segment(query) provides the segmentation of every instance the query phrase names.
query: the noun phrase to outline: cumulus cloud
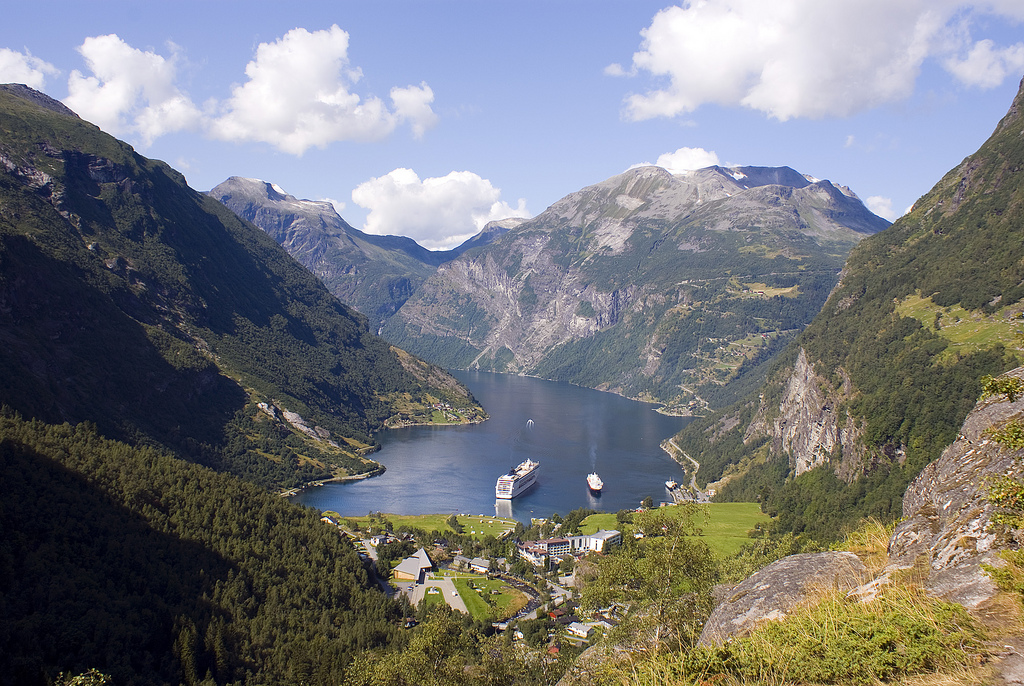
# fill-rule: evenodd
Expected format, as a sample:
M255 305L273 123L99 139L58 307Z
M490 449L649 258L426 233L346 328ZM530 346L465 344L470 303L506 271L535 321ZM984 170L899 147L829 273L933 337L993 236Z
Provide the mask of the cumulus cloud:
M356 204L369 210L363 231L382 235L397 234L409 236L428 249L444 249L454 247L476 234L490 221L511 217L529 217L524 200L520 199L517 207L513 208L500 199L500 189L494 187L490 181L468 171L453 171L445 176L422 179L411 169L399 168L384 176L373 178L359 185L352 193L352 199Z
M708 151L702 148L682 147L673 152L661 154L655 164L673 173L699 169L719 164L719 159L715 151Z
M899 213L895 211L892 206L892 201L890 198L881 196L870 196L864 201L867 208L875 214L891 222L895 221L899 217Z
M267 142L285 152L301 155L310 147L323 147L336 141L370 141L384 138L403 122L408 122L417 137L437 122L431 106L435 95L427 84L390 89L391 108L377 96L362 97L352 89L362 76L361 69L351 66L348 54L349 34L335 25L329 29L311 32L303 28L293 29L276 42L260 44L245 70L248 81L235 88L211 127L213 136L226 140Z
M93 75L88 77L76 69L70 73L68 84L69 95L63 102L82 117L96 124L109 133L117 135L133 134L139 137L144 145L149 145L158 137L176 131L198 128L202 122L202 113L176 85L178 54L178 47L170 43L171 56L166 58L152 51L144 51L131 47L115 34L86 38L78 50Z
M992 14L1015 19L1024 18L1024 7L1020 3L992 1L965 4L959 0L832 0L828 2L817 0L698 0L661 10L642 33L642 43L629 69L614 64L605 69L608 74L626 76L649 74L665 85L627 97L625 115L634 120L683 115L707 104L750 107L779 120L801 117L818 118L845 115L910 96L925 59L935 58L964 83L987 87L1019 68L1020 44L1004 49L970 41L970 22L979 15ZM966 58L957 57L967 49Z
M1024 42L1002 49L996 49L993 40L986 39L977 42L963 59L952 57L945 62L946 69L965 85L988 89L998 86L1010 75L1019 75L1024 69Z
M41 59L32 56L28 51L21 53L5 48L0 48L0 83L17 83L24 84L37 90L43 90L47 76L55 76L60 73L57 68Z

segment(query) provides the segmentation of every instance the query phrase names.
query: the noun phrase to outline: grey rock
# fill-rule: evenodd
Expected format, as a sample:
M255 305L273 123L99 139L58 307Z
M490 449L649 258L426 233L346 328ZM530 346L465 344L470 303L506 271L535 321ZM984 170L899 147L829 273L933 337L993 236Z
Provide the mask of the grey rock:
M1008 534L990 526L995 507L987 500L991 479L1003 476L1024 477L1020 461L1022 451L1009 451L985 436L989 428L1024 413L1024 397L1012 403L999 399L982 400L967 417L957 440L945 450L939 459L925 467L908 488L904 497L903 520L896 528L889 545L890 566L894 569L915 567L927 573L925 584L931 594L975 608L996 594L995 585L982 569L981 564L999 565L998 551L1010 542ZM1017 378L1024 378L1024 367L1007 373Z
M727 373L716 369L716 358L736 360L763 349L765 360L818 312L822 284L811 285L806 275L837 273L849 249L865 236L887 227L887 222L869 212L854 194L829 182L810 179L789 168L714 167L678 174L652 166L635 168L565 196L537 216L519 224L486 247L466 253L440 267L388 322L383 332L394 344L449 366L538 375L693 409L699 407L702 387L716 394ZM763 299L768 309L776 305L769 283L791 290L785 327L771 328L735 314L749 309L750 301ZM747 346L752 334L764 335L757 345ZM731 286L727 274L741 274Z
M836 588L845 593L866 581L867 569L858 557L851 552L827 552L792 555L777 561L752 575L733 589L731 595L715 608L704 627L698 643L705 646L722 644L729 638L746 634L760 622L783 619L793 608L817 590Z

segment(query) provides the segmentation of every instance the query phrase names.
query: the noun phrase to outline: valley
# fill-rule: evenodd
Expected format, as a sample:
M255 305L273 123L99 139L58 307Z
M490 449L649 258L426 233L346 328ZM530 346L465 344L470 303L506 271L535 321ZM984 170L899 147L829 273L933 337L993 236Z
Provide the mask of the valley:
M360 235L326 202L299 201L271 182L233 177L213 197L192 190L174 168L138 153L43 94L15 84L0 87L0 525L1 683L125 683L512 684L669 683L870 683L932 678L985 684L1009 670L1004 646L1020 641L1021 420L1024 406L1020 321L1024 288L1022 89L991 137L891 226L871 213L850 189L782 167L707 167L682 174L645 164L569 194L533 218L499 223L442 257L396 237ZM517 594L483 580L453 586L469 612L401 594L377 576L420 547L483 558L535 590L544 612L511 627L490 622L515 610ZM526 545L596 527L624 534L605 550L579 550L535 564ZM543 453L538 486L511 501L494 501L494 479L511 463ZM656 507L668 479L715 487L715 503ZM362 557L344 527L394 536ZM597 496L583 479L598 470L606 486ZM277 493L342 477L285 499Z

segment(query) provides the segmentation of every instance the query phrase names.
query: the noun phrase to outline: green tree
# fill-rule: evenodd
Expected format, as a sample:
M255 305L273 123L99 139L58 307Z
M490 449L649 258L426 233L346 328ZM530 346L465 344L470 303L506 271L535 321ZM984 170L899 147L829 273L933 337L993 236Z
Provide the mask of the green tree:
M405 650L380 653L365 653L356 659L346 675L346 683L356 686L408 686L414 684L426 686L457 686L471 683L466 670L466 651L470 650L475 634L471 631L467 631L446 606L441 606L419 627Z
M713 604L711 589L717 578L717 565L711 550L698 536L697 519L704 513L696 504L686 504L673 509L671 514L662 509L636 514L636 526L648 534L644 539L628 539L621 549L599 560L597 577L583 588L581 604L585 609L595 609L615 603L627 604L631 611L616 630L621 639L628 637L637 644L659 650L669 641L677 641L682 645L690 645L696 638Z

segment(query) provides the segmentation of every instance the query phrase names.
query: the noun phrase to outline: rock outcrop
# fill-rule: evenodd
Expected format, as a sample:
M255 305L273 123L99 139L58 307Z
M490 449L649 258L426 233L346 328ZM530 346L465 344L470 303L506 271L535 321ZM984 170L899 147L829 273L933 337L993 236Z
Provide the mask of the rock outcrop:
M792 555L777 561L758 571L736 586L715 609L705 625L699 640L699 645L721 644L730 637L749 633L759 622L783 619L791 609L817 591L836 588L842 591L852 590L866 581L866 567L855 554L848 552L823 552L817 553Z
M791 373L785 384L782 398L777 407L767 407L763 399L756 415L745 431L744 442L749 444L758 434L771 436L773 453L787 453L790 457L790 467L796 476L827 463L835 456L841 454L842 458L837 471L840 477L848 481L859 474L860 452L857 445L858 428L848 415L835 411L853 394L848 378L840 371L844 382L839 389L832 388L827 380L818 375L809 361L805 350L801 348Z
M992 597L997 589L981 568L981 564L999 564L997 552L1011 541L990 525L995 509L986 496L992 480L1001 476L1024 477L1020 461L1024 451L1010 451L987 437L986 432L992 427L1024 414L1024 398L1012 402L996 398L980 402L968 416L957 440L945 450L940 458L927 466L910 485L904 497L903 510L904 519L895 530L889 546L890 570L915 567L925 573L925 586L935 595L974 608ZM1018 368L1007 375L1024 379L1024 368Z
M995 597L996 587L982 565L1000 565L999 551L1015 543L1008 534L991 525L996 509L987 497L991 480L1006 476L1024 480L1023 451L1008 450L988 437L989 430L1011 419L1024 419L1024 397L1012 402L999 398L980 401L964 422L960 436L910 484L904 496L903 520L896 528L888 545L889 563L874 580L866 578L866 566L851 552L792 555L763 568L731 590L710 616L699 641L703 645L715 644L750 631L759 622L782 618L814 589L837 587L850 592L850 598L868 598L902 570L914 569L914 579L932 595L974 609ZM1024 380L1024 366L1006 374Z

